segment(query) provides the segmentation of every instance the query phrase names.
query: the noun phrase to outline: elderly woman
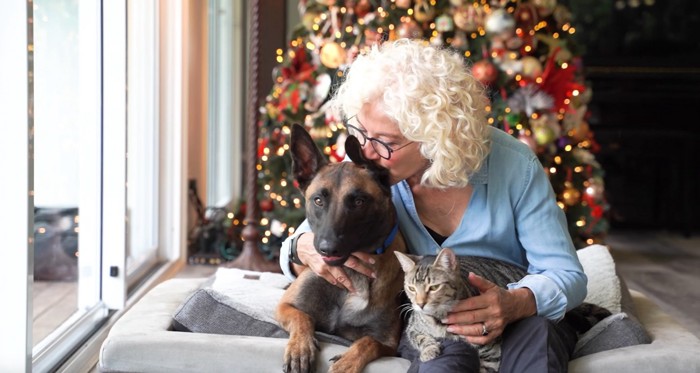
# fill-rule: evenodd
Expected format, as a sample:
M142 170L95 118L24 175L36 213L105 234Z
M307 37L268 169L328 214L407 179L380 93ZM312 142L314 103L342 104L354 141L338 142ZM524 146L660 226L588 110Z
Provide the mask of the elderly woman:
M348 131L360 139L365 157L390 170L394 202L409 251L421 255L435 254L443 247L449 247L459 255L483 256L513 263L527 270L527 276L503 289L474 274L467 279L481 291L481 295L460 301L445 321L449 331L474 344L485 344L503 336L501 371L565 371L577 337L561 321L566 311L579 305L586 296L586 279L569 235L564 214L557 204L549 181L535 154L517 139L487 124L485 107L488 103L483 87L472 75L459 54L421 42L404 39L376 46L355 60L332 102L345 117ZM298 239L286 241L280 256L282 269L290 277L307 267L333 284L353 290L342 267L328 267L314 248L312 235L304 222L295 233ZM479 367L474 348L466 344L445 342L442 356L421 365L420 371L467 371ZM343 265L370 276L373 272L363 264L371 261L371 255L357 254ZM410 348L402 342L402 353L411 359ZM296 263L290 263L288 254L291 249Z

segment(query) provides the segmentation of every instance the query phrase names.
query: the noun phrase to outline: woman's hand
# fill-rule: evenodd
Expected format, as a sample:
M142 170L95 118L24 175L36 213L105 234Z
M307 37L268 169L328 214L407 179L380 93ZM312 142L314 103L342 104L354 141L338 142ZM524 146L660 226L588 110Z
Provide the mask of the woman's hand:
M368 277L377 278L370 264L374 264L374 258L369 254L360 252L356 253L349 257L343 266L336 267L327 265L320 254L315 250L313 243L314 235L309 232L301 235L297 241L297 256L305 266L330 283L341 288L346 289L351 292L355 291L352 283L345 272L344 267L350 268ZM299 273L305 268L302 266L294 265L296 273Z
M480 291L480 295L465 299L456 304L443 322L448 326L447 330L461 336L470 343L482 345L489 343L502 334L506 326L510 323L536 314L536 302L531 290L527 288L508 290L497 286L491 282L471 272L468 278L471 284ZM483 330L487 331L485 336Z

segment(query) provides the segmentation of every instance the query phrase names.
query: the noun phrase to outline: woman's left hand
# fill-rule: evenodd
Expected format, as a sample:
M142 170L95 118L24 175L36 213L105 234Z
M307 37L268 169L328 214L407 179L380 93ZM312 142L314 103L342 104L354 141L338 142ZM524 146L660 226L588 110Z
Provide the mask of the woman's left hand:
M467 341L474 344L482 345L490 343L497 337L501 335L508 324L514 321L536 314L536 304L534 296L531 290L527 288L522 288L509 290L497 286L491 282L471 272L468 279L470 283L480 291L480 295L461 300L456 304L443 322L448 326L448 331L461 336Z

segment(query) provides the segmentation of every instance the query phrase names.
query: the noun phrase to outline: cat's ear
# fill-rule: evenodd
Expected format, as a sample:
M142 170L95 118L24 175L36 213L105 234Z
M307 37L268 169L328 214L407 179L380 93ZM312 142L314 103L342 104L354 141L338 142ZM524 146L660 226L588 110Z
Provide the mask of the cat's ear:
M396 251L394 251L394 253L399 261L400 264L403 271L406 273L413 269L415 266L417 261L413 258L415 257Z
M454 271L458 269L458 264L457 259L454 253L451 249L447 248L443 248L438 254L435 260L434 265L438 265L450 271Z

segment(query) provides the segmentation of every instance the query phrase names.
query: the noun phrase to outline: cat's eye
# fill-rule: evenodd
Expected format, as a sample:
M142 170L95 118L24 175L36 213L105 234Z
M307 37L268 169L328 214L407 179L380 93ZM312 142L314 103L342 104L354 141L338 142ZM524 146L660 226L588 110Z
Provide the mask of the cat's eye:
M430 292L434 292L438 290L440 286L441 285L431 285L430 287L429 285L428 291Z
M407 287L410 292L415 292L416 290L414 286L410 286L410 285Z

